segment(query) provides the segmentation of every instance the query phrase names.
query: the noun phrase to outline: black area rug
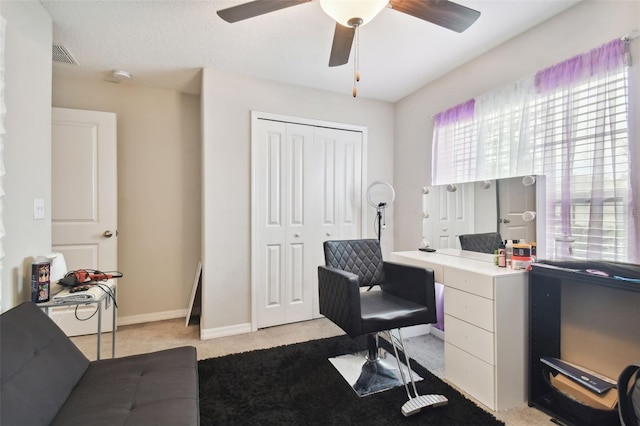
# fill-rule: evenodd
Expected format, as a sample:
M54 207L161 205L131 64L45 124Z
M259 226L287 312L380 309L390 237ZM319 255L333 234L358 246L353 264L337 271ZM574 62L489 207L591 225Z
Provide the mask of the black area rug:
M423 395L433 393L444 395L450 400L447 406L424 410L410 417L403 417L401 407L409 399L403 386L362 398L358 397L329 361L329 357L363 350L366 346L365 340L340 336L269 349L249 352L199 361L200 407L202 425L410 425L418 424L439 425L504 425L496 419L414 361L411 362L414 371L426 379L417 383L418 392Z

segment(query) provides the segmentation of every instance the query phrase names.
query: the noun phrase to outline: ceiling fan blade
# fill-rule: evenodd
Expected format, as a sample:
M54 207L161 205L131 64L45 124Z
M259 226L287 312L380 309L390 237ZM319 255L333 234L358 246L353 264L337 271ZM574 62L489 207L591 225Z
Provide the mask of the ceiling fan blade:
M349 28L336 23L332 47L330 56L329 65L331 67L343 65L348 63L351 49L356 29L355 27Z
M464 31L478 19L480 12L447 0L390 0L391 8L443 27L460 33Z
M256 0L231 7L217 11L217 14L224 20L230 23L236 22L261 15L311 1L312 0Z

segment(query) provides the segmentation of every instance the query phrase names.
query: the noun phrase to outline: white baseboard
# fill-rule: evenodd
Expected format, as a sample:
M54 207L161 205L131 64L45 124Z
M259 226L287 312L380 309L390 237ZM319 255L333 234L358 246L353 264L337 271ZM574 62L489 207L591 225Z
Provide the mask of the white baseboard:
M432 331L435 328L428 324L419 325L403 328L402 329L402 334L403 338L409 338L432 333Z
M215 328L211 329L201 329L200 334L201 340L206 340L221 337L250 333L252 330L251 323L245 323L231 326Z
M441 330L429 324L423 324L425 325L420 325L403 328L402 331L403 338L410 338L430 334L444 341L444 332Z
M435 327L431 327L431 329L430 334L438 338L443 341L444 341L444 331L441 330Z
M165 320L179 318L186 318L187 313L187 309L181 309L177 310L158 312L147 314L134 315L128 316L122 316L118 315L117 320L117 325L119 326L135 324Z

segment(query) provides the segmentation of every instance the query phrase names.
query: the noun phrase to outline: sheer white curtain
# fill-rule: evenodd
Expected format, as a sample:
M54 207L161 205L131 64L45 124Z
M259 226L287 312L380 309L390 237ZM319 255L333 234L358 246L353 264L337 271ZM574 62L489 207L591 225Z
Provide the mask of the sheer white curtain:
M478 97L467 102L438 114L434 118L432 181L433 185L479 181L533 174L533 156L538 153L532 143L534 139L535 123L532 111L534 105L535 91L534 80L532 76Z
M535 126L535 118L532 113L533 101L535 94L534 80L532 76L476 98L474 119L477 123L477 142L478 154L475 181L482 180L488 180L534 174L534 166L533 157L536 151L532 143L533 133Z
M460 183L474 181L477 173L475 160L477 156L477 136L476 123L473 119L475 100L472 99L455 107L437 114L434 118L434 125L432 151L432 185L439 185L453 183Z
M534 172L547 175L547 247L553 247L557 257L568 258L601 259L619 261L637 261L638 234L632 208L631 162L628 126L628 81L626 45L623 40L614 40L606 44L541 71L535 75L536 96L535 109L537 133L532 143L541 151L534 159Z
M639 218L634 212L638 208L632 192L636 172L631 169L631 152L633 148L629 138L628 57L625 41L618 39L541 71L536 74L436 115L434 124L432 182L437 185L537 174L546 175L547 212L546 234L547 258L575 258L638 262Z

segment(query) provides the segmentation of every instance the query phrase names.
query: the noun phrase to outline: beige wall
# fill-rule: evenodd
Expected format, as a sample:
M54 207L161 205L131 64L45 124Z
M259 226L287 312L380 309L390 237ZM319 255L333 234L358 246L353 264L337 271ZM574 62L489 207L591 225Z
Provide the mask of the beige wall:
M1 1L0 13L6 20L5 61L5 98L6 110L3 160L6 172L4 177L3 220L6 235L2 241L5 253L0 286L3 311L25 300L30 300L30 263L38 256L51 252L51 189L50 185L51 165L50 136L51 132L51 60L52 26L51 18L38 2L15 2ZM45 219L33 220L33 198L42 198L45 202Z
M200 259L201 216L200 135L200 97L168 90L143 87L125 83L91 82L66 77L55 71L53 81L53 106L60 107L115 112L117 116L118 158L118 268L125 276L119 280L118 298L119 308L119 325L185 316L197 263Z
M449 73L444 77L428 85L396 103L396 117L394 177L397 194L394 213L403 220L395 223L395 250L409 250L415 248L422 234L421 187L431 183L431 151L432 117L439 112L469 99L533 74L537 71L614 39L621 37L640 27L640 1L584 1L553 18ZM640 40L636 39L631 45L635 66L630 69L636 81L640 81ZM638 103L638 88L631 91L633 102ZM636 134L640 134L640 121L632 119L636 129Z
M204 272L202 335L210 335L243 329L251 322L251 234L250 114L253 110L290 116L368 126L367 184L380 179L392 181L393 167L393 140L394 116L392 104L360 98L354 99L349 92L342 95L235 75L208 69L203 71L202 107L203 119L203 262ZM383 240L383 249L390 250L393 246L393 229L389 227ZM369 235L373 238L373 222L375 210L371 209L367 214ZM391 208L386 221L393 224Z

